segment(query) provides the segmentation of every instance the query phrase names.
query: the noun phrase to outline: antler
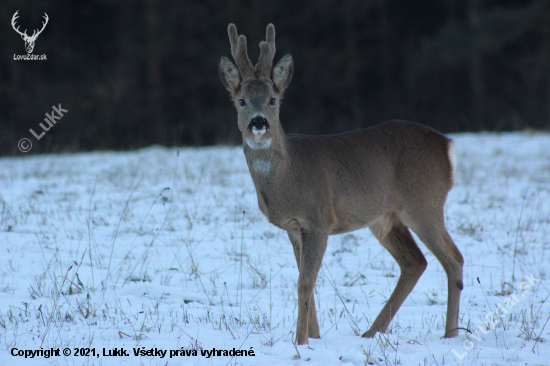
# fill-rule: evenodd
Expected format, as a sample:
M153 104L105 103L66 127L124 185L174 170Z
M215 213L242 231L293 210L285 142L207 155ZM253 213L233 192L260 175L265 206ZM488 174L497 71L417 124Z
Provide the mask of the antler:
M231 49L232 55L240 72L241 76L243 80L249 78L254 78L254 69L251 63L247 54L247 44L245 35L238 36L237 30L235 24L230 24L228 27L228 32L231 45Z
M49 18L45 12L44 19L45 17L45 22L42 22L42 28L40 31L34 30L32 36L28 36L26 33L27 29L23 32L19 31L19 27L18 25L16 29L16 20L19 16L18 15L18 9L14 14L12 18L12 22L11 22L13 29L23 37L26 39L36 39L41 32L43 31L49 20Z
M11 23L13 28L16 32L22 36L28 37L27 33L26 35L26 30L23 32L19 31L19 25L16 29L16 20L19 16L18 15L18 9L14 14L12 18L12 19Z
M273 24L269 24L266 31L266 41L262 41L260 44L261 53L258 62L254 68L250 61L247 52L247 44L245 35L238 36L237 30L235 24L230 24L228 27L228 33L231 45L231 51L234 59L243 79L254 78L269 78L271 73L273 59L275 52L275 29Z
M34 30L33 35L29 38L37 38L39 34L43 31L49 20L49 18L47 14L45 12L45 15L43 17L45 18L45 22L42 22L43 25L41 30L37 32L37 30Z
M261 51L258 63L255 68L256 77L262 77L269 78L271 73L273 59L275 54L275 29L273 24L268 24L266 31L266 41L268 42L262 41L260 44L260 49Z

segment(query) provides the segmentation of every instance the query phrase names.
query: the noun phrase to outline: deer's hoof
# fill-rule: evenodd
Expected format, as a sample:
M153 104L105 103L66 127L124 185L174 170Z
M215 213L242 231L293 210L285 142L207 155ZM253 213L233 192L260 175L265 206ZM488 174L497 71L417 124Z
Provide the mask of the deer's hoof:
M375 331L371 329L369 330L362 335L363 338L374 338L374 337L376 333L376 331Z
M459 334L458 335L458 330L454 330L449 332L444 335L444 338L453 338L458 336Z

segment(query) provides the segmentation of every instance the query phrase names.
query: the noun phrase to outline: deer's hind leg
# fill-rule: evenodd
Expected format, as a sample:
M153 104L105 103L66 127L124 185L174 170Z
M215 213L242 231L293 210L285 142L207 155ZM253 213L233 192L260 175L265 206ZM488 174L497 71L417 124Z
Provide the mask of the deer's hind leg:
M442 210L433 210L426 209L419 211L418 215L408 214L403 218L427 247L435 256L444 268L448 278L448 298L445 333L444 337L449 338L458 336L458 320L460 296L463 285L463 266L464 262L463 257L453 241L445 227L443 214Z
M314 296L314 291L312 291L309 303L310 305L308 311L308 338L320 338L320 330L317 317ZM295 234L288 230L288 234L293 247L298 269L300 272L300 264L301 242L300 233Z
M369 227L373 233L381 243L389 252L399 265L401 273L396 286L390 297L368 331L363 334L362 337L371 338L375 336L376 332L385 333L391 321L408 295L414 287L427 266L427 261L415 242L408 228L399 221L396 217L392 217L390 225L392 225L388 233L384 235L387 230L384 223L379 221Z

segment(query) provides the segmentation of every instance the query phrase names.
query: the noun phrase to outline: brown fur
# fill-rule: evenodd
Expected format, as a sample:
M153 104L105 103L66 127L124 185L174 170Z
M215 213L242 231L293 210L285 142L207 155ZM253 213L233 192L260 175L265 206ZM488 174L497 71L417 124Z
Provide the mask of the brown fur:
M443 208L447 194L453 184L454 167L449 153L452 141L431 128L406 121L390 121L371 128L336 135L320 136L285 135L279 122L279 107L283 92L292 78L293 64L292 57L286 55L269 71L275 48L275 30L271 24L267 30L267 42L262 42L260 59L254 70L246 54L246 38L237 36L236 26L230 25L228 31L236 66L224 56L220 61L219 72L223 84L231 93L238 111L238 124L243 136L244 153L257 193L259 207L271 223L287 231L294 250L299 271L298 286L298 314L296 340L297 344L308 344L308 337L316 338L320 336L315 307L313 290L329 236L368 227L399 264L401 272L396 288L364 337L373 337L376 332L385 332L394 315L413 288L428 264L412 237L409 228L414 231L441 263L448 277L448 304L445 337L454 337L458 335L457 327L462 276L463 257L444 227ZM257 116L265 117L270 127L264 134L254 134L248 123ZM276 100L275 106L270 104L271 98ZM241 98L246 104L241 106Z

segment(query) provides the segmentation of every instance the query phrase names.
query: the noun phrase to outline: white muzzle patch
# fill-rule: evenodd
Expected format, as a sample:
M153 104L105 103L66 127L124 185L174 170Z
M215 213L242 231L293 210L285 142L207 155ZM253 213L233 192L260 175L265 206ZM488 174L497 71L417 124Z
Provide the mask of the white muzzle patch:
M251 130L254 135L262 135L266 133L267 132L267 128L263 127L265 128L260 129L252 128Z

